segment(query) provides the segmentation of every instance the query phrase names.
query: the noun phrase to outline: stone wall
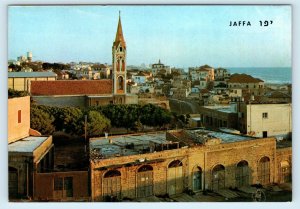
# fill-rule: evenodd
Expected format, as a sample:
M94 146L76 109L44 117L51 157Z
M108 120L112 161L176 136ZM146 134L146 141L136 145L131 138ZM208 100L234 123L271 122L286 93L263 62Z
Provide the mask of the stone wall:
M137 197L137 174L140 167L146 164L153 166L153 194L158 195L163 195L169 192L170 179L168 179L168 167L173 160L180 160L182 163L182 177L183 191L189 189L193 189L193 172L197 169L202 170L201 189L213 190L212 183L212 171L215 166L220 164L225 167L225 188L233 187L237 187L235 179L237 164L242 161L247 161L250 170L249 175L249 184L253 184L258 183L258 166L260 159L267 156L270 160L270 184L278 181L276 169L277 169L276 162L276 141L272 138L265 139L257 139L240 142L231 143L206 146L198 146L191 148L183 148L152 153L118 157L114 158L91 161L91 198L96 201L102 201L103 183L103 177L107 171L116 169L121 172L121 197L131 198L133 199ZM286 150L286 156L291 156L291 150Z

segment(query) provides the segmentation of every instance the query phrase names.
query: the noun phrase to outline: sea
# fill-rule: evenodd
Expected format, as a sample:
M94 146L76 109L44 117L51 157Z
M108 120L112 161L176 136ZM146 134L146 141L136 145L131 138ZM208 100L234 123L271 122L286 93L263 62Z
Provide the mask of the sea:
M224 69L228 69L231 74L237 73L241 74L243 73L251 75L252 77L259 78L265 81L265 83L278 84L291 84L292 82L292 68L290 67L259 67L261 68L249 67L247 68L243 67L237 68L239 67L229 67Z

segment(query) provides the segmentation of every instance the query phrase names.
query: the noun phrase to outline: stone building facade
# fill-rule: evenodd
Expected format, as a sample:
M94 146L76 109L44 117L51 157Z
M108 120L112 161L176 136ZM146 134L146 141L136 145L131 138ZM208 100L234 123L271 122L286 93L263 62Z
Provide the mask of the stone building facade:
M232 105L220 105L218 106L203 106L199 108L199 112L201 116L201 120L202 124L204 127L213 128L221 128L221 127L237 129L238 125L238 115L236 111L234 109Z
M101 159L94 159L90 161L91 173L91 199L94 201L107 201L112 199L120 199L129 198L133 199L147 197L153 195L173 195L182 193L188 190L198 191L209 190L216 191L227 188L237 188L259 183L263 185L267 185L273 183L290 181L287 176L291 174L291 155L291 147L285 148L276 148L276 140L272 138L257 139L253 138L230 143L220 143L219 139L211 139L206 141L205 144L196 143L192 146L181 146L170 149L171 145L169 145L169 149L155 152L155 151L143 154L123 156ZM187 142L190 138L188 133L183 134L175 131L168 133L166 137L167 141L179 139ZM280 173L285 172L285 178Z
M243 91L243 95L253 95L257 96L260 95L260 96L264 94L264 81L260 79L252 77L252 76L245 74L233 74L229 79L227 82L229 90L240 89L244 90Z

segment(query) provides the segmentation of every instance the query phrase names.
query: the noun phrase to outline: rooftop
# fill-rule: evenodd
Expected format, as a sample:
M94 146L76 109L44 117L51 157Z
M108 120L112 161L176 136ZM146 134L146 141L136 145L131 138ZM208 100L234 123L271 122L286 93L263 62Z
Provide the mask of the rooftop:
M264 81L258 78L255 78L250 75L244 74L233 74L228 81L228 83L255 83L264 82Z
M117 136L112 136L107 138L103 137L99 138L92 138L90 141L90 155L91 159L103 159L124 156L136 155L140 154L157 152L165 150L176 149L183 147L191 147L199 145L203 146L224 143L228 143L257 139L249 136L244 136L237 134L226 133L222 132L214 131L203 129L194 129L192 130L173 130L166 132L149 133L133 134Z
M108 79L104 79L102 80L68 80L46 81L32 81L31 84L31 94L35 96L44 95L95 95L108 94L112 94L112 89L113 87L112 80Z
M216 110L220 112L229 113L237 113L230 107L232 106L226 105L216 105L214 106L204 106L204 108L212 109Z
M58 75L52 72L8 72L8 78L21 78L28 77L26 78L37 77L55 77Z
M46 137L35 137L29 136L31 137L27 137L12 143L8 145L8 151L11 152L19 152L30 153L34 151L37 148L50 137L44 136Z
M161 145L173 144L173 141L166 141L166 132L159 132L157 133L137 134L133 134L117 136L112 136L107 138L103 137L99 138L92 138L90 141L91 158L95 158L99 159L123 156L133 155L145 153L152 152L156 151L158 146L161 148Z
M255 137L246 136L237 134L232 134L218 131L214 131L205 129L196 129L192 130L184 130L195 142L205 144L206 141L210 139L220 139L221 141L221 143L229 143L256 139Z

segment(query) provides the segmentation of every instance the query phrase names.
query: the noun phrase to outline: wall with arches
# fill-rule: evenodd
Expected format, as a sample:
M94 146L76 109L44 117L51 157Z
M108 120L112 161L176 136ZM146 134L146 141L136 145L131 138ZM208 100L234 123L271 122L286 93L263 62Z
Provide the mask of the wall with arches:
M98 161L92 161L91 166L91 181L92 199L95 201L103 201L103 176L110 170L118 170L121 174L121 194L120 198L129 198L134 199L149 195L163 195L167 194L171 195L181 193L187 190L199 191L204 190L217 190L232 187L232 188L259 183L267 184L277 182L279 177L277 175L278 164L277 153L282 156L291 156L291 149L286 149L284 155L276 147L276 141L271 137L266 139L261 139L207 146L197 146L189 148L184 148L172 150L167 150L159 152L105 159ZM143 166L150 166L152 170L150 169L147 174L139 174L139 170ZM258 182L262 177L269 182ZM267 164L259 164L262 162L267 162ZM144 159L140 163L139 159ZM286 158L282 157L283 161Z
M285 148L277 149L276 152L276 182L281 183L287 183L289 178L290 181L292 181L292 175L291 177L292 171L292 154L291 156L292 149L291 147L287 147Z

